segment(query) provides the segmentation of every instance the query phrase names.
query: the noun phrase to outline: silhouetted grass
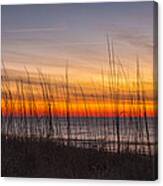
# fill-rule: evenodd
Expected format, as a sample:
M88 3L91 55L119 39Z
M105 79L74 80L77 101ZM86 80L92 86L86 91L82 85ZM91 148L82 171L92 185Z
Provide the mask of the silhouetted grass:
M153 180L157 179L157 155L149 157L145 155L131 154L127 152L121 153L122 154L104 152L91 149L87 149L57 145L57 143L51 141L46 139L40 139L39 141L30 139L25 140L21 138L18 139L14 138L5 139L2 135L2 159L1 163L2 169L1 173L3 177L35 177L54 178L58 178L99 179L122 179L135 180Z
M68 177L82 178L86 178L119 179L153 179L153 165L150 163L157 154L157 141L151 141L149 119L151 118L147 115L146 104L147 98L146 98L142 76L140 70L139 59L135 62L136 66L135 81L129 83L128 72L115 52L113 42L106 36L107 46L108 63L101 69L101 85L97 86L94 80L90 81L94 92L87 96L85 87L78 83L72 85L71 80L70 68L67 63L65 70L65 75L59 79L51 79L50 75L44 74L38 69L37 79L33 83L32 76L25 67L25 77L18 77L11 82L10 76L7 72L5 65L3 63L2 88L2 98L4 101L4 106L2 109L2 133L3 137L2 150L3 161L5 166L4 175L9 175L13 174L14 166L19 169L19 165L25 167L26 161L23 165L23 159L28 162L25 151L15 151L19 144L24 149L29 149L34 153L32 157L38 155L39 158L35 160L42 164L34 166L37 170L47 162L42 158L46 154L41 155L40 148L46 144L49 152L51 147L55 154L58 148L63 155L60 160L65 161L64 156L70 156L70 152L74 154L75 160L70 170L70 167L65 170ZM84 159L92 153L95 156L93 161L99 156L98 166L95 165L95 173L86 169L86 173L82 176L83 173L79 172L75 173L76 168L80 164L75 165L77 159L83 163ZM54 165L54 168L51 167L46 173L39 172L38 175L47 177L60 175L64 177L58 169L63 169L57 164L55 169L56 158L48 163L46 167ZM10 150L13 161L17 161L15 158L17 152L20 157L21 163L17 165L9 166L12 169L10 173L7 172L6 163L10 157ZM82 116L76 116L71 106L72 101L76 102L76 111L80 112L77 104L82 103L83 110ZM149 176L143 169L133 170L136 164L141 165L138 160L150 171ZM18 170L17 175L32 176L37 176L37 172L24 173ZM38 100L43 102L45 109L44 113L39 113L40 106ZM89 101L93 102L97 111L95 115L89 105ZM129 116L126 116L125 109L127 101L130 103ZM105 160L107 168L101 168L99 173L97 168ZM108 102L111 108L110 111L112 116L108 117L106 109ZM122 162L112 170L112 163L109 161L113 161L116 165L116 161ZM61 101L65 110L57 111ZM119 106L120 100L123 104L123 109L120 110ZM13 115L16 108L18 111L18 116ZM68 159L67 167L72 162ZM120 167L123 161L127 164ZM128 94L128 100L126 101L126 91ZM120 172L126 167L126 172ZM56 173L50 172L55 170L60 173ZM101 110L105 110L101 117ZM86 159L85 165L90 163ZM67 173L69 168L70 174ZM135 87L137 91L134 93ZM38 150L38 154L34 148ZM104 156L104 160L100 158ZM16 88L13 90L13 85ZM137 108L135 105L138 103ZM133 158L135 162L132 162Z

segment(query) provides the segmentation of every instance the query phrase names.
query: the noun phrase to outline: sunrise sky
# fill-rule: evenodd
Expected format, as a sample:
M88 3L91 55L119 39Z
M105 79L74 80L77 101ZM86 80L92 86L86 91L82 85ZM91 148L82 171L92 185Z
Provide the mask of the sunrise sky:
M38 69L43 73L53 76L52 81L57 77L60 81L56 83L62 85L62 79L65 75L65 67L67 63L69 67L69 81L73 84L78 83L84 87L84 93L87 97L95 92L92 84L96 84L97 90L97 95L100 95L101 89L101 70L103 70L105 78L108 76L107 71L108 59L106 34L108 34L110 41L113 41L116 58L120 59L122 64L128 75L130 84L132 85L133 91L137 91L133 84L136 78L136 59L139 55L140 66L140 70L143 78L144 88L148 98L147 103L148 112L151 114L153 106L153 97L152 93L153 89L153 2L136 2L134 3L107 3L85 4L25 5L2 6L2 58L9 76L13 80L18 77L24 77L25 67L33 78L33 82L39 81L38 75ZM120 82L119 86L123 92L120 102L122 106L125 99L128 111L130 106L127 86ZM96 110L94 101L89 99L88 105L95 113L100 111ZM58 104L58 109L63 110L65 109L63 100L59 99ZM79 114L73 99L72 108ZM14 82L11 89L13 93L17 91ZM109 110L110 102L108 101L104 110ZM40 110L44 110L44 104L40 102ZM79 110L83 108L78 103ZM38 92L38 102L40 97ZM3 75L3 66L2 73Z

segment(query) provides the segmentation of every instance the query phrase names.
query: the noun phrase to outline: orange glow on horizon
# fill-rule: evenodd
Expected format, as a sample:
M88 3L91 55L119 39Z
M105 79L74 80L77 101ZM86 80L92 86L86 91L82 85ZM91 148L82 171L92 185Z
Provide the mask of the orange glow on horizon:
M114 103L108 102L104 104L103 103L102 101L101 103L89 102L84 104L81 100L80 102L71 102L68 104L68 108L70 113L70 116L74 117L81 116L86 117L84 116L91 117L112 117L116 116L123 117L130 117L130 116L134 117L139 116L143 117L144 115L144 107L143 103L136 103L132 104L128 102L124 104L122 101L116 104ZM53 103L55 102L46 103L43 101L37 101L33 104L32 102L26 101L25 102L23 106L23 103L19 101L15 101L13 105L8 103L8 107L7 108L5 104L6 104L4 99L2 99L2 111L3 115L7 116L11 114L13 114L13 116L18 116L26 114L26 116L48 116L49 114L49 105L53 116L57 116L59 117L66 116L67 110L67 106L65 102L61 102ZM145 105L146 113L148 117L155 117L156 115L156 106L157 104L152 101L148 101Z

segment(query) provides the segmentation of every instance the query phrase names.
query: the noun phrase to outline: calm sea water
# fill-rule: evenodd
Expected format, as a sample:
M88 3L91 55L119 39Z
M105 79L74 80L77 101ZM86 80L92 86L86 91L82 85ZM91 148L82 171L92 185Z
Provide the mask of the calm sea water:
M104 149L108 151L117 151L117 131L116 118L88 117L90 118L82 117L70 117L70 131L69 129L70 136L70 145L79 147L100 149ZM121 150L126 151L124 150L136 151L147 154L149 150L153 153L155 152L157 140L157 125L156 118L147 118L147 122L149 135L149 140L148 142L146 124L144 118L119 118L118 121L120 138ZM2 134L15 136L24 137L46 138L49 132L49 118L47 117L39 118L29 117L26 119L18 117L11 118L2 118ZM52 121L51 139L57 141L61 143L67 144L68 133L67 126L67 119L63 117L53 118ZM149 148L149 144L150 142L150 150Z

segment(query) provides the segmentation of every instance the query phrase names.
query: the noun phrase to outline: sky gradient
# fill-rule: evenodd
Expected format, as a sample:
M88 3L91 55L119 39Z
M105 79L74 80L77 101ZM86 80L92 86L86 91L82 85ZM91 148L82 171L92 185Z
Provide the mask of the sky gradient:
M102 77L101 76L101 70L106 80L108 65L107 40L107 34L111 42L113 42L115 55L116 59L120 59L123 66L126 71L129 78L129 83L132 87L132 92L137 91L137 87L132 83L136 81L136 60L139 56L140 66L140 70L143 78L144 90L147 93L149 113L152 113L153 103L153 27L153 2L152 2L98 3L83 4L31 5L12 5L2 6L2 59L11 80L24 76L25 68L31 74L32 82L39 81L38 75L38 69L43 73L54 77L50 80L59 86L63 83L62 79L65 75L65 67L68 63L69 69L69 80L72 86L76 83L84 86L85 95L88 100L90 108L95 109L93 113L99 112L90 104L95 104L94 101L90 101L90 96L94 91L93 84L96 84L97 94L100 97ZM121 104L125 103L129 100L128 85L120 78L119 88L124 93L120 94ZM64 101L59 99L62 108L58 107L62 110L65 110ZM12 84L12 92L16 94L16 85ZM103 109L109 112L110 102L107 101L107 107ZM108 101L111 98L105 96ZM72 99L72 105L76 101ZM128 103L127 109L132 103ZM56 78L59 79L56 83Z

